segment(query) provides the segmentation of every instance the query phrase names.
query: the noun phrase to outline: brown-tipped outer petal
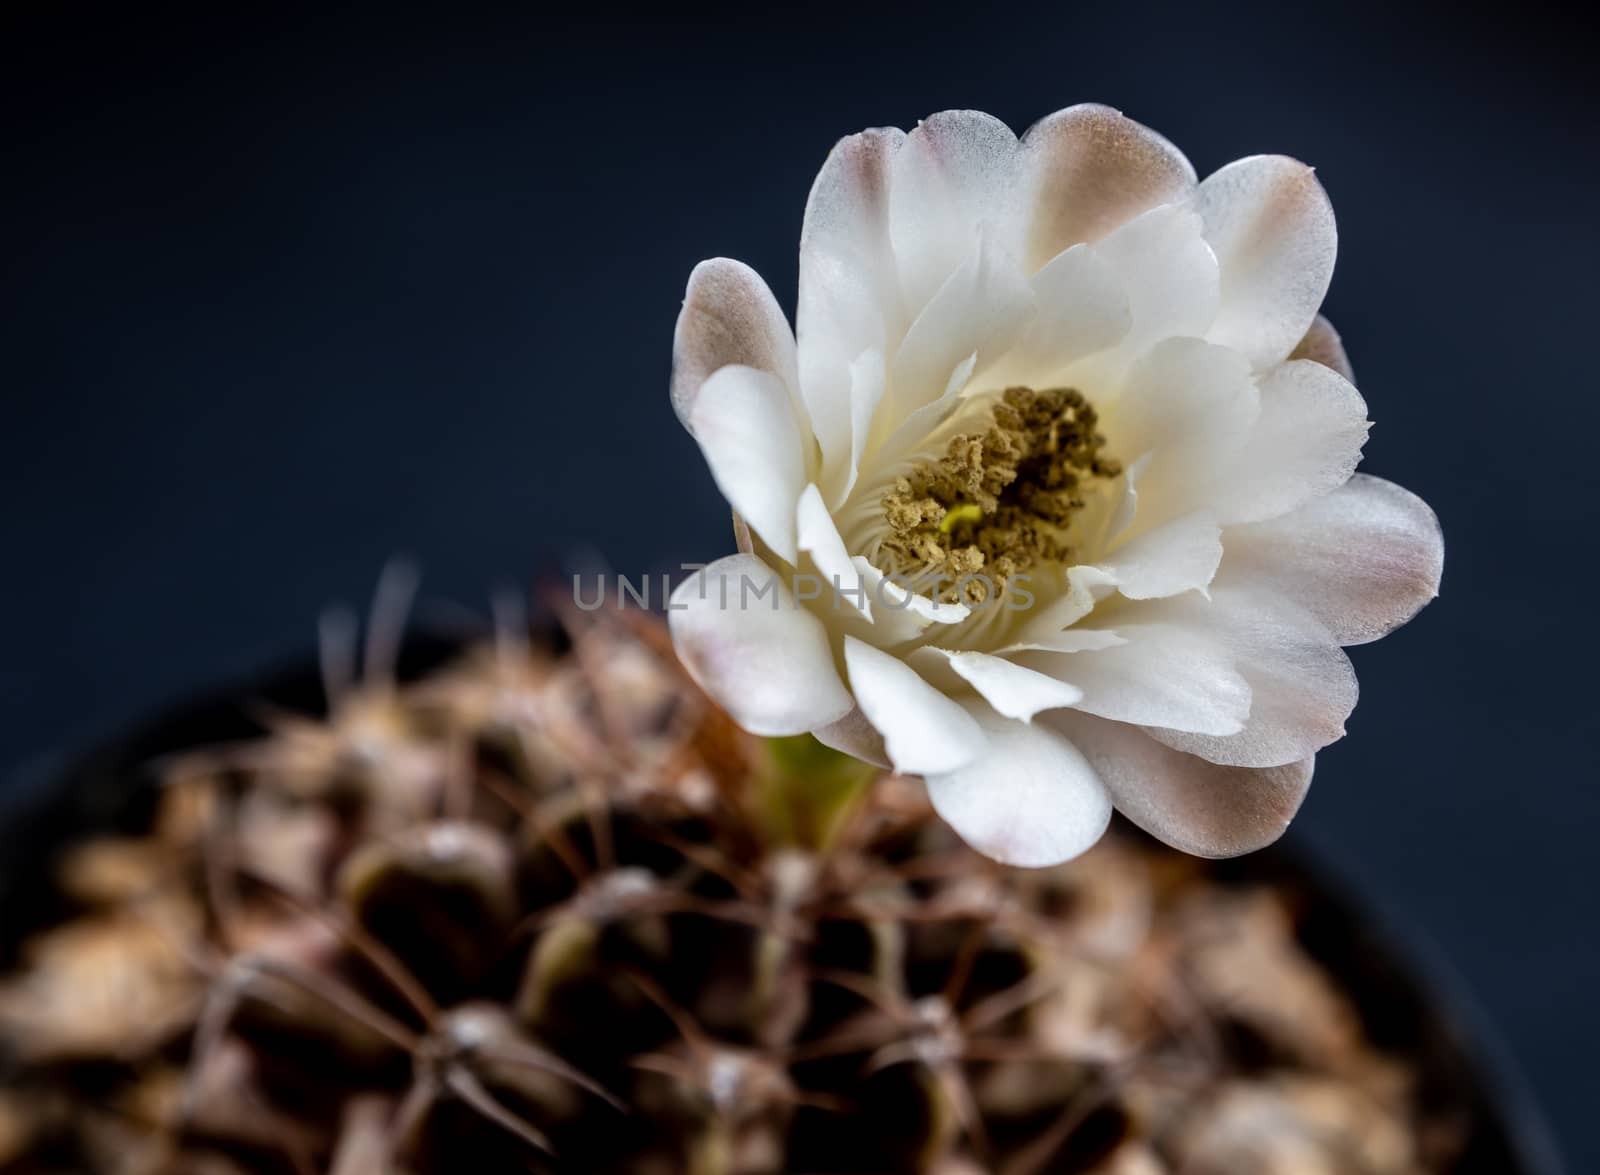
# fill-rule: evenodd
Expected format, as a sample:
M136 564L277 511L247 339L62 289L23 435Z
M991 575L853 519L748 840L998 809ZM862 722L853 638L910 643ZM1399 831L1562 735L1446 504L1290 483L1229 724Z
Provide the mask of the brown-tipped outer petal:
M1354 371L1344 347L1339 333L1325 316L1318 314L1305 335L1288 357L1292 359L1309 359L1330 368L1351 382L1355 382Z
M1195 171L1182 153L1165 138L1107 106L1083 103L1057 112L1037 122L1023 137L1022 183L1025 196L1025 256L1030 269L1037 269L1074 244L1099 240L1118 226L1159 205L1187 198L1196 183Z
M681 421L693 431L690 421L692 404L705 381L719 369L733 364L775 374L798 402L797 356L794 336L774 295L760 276L746 264L726 258L714 258L699 263L691 273L674 336L670 400Z
M1225 858L1261 849L1281 837L1310 788L1313 760L1260 769L1220 766L1162 745L1137 728L1096 719L1070 711L1058 711L1038 719L1065 734L1084 755L1111 796L1116 808L1141 828L1174 848L1200 857Z
M1285 156L1255 155L1224 166L1199 185L1194 202L1205 223L1205 236L1216 255L1221 275L1221 307L1207 338L1244 352L1259 369L1285 359L1311 327L1331 280L1337 249L1337 233L1331 203L1311 167Z

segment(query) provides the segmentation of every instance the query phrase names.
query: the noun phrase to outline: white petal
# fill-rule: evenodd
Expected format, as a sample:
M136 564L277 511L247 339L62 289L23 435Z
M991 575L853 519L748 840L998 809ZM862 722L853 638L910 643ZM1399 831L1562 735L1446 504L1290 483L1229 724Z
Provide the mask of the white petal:
M971 252L948 277L914 321L893 360L891 381L894 412L900 418L936 401L952 389L952 375L971 355L974 360L967 377L1004 353L1025 328L1033 312L1033 292L1019 265L994 242L992 234L984 233L975 241Z
M1203 236L1200 216L1182 205L1165 205L1149 211L1121 226L1092 247L1117 276L1131 306L1131 328L1115 352L1123 364L1136 358L1157 341L1166 337L1204 335L1216 316L1219 292L1217 261Z
M1083 697L1082 691L1075 686L996 656L974 651L955 651L926 646L913 655L913 663L920 665L920 658L939 659L1004 717L1025 722L1042 710L1074 705Z
M854 565L817 486L811 483L802 493L797 508L798 548L810 554L819 575L827 582L821 598L824 606L848 609L870 621L872 617L870 594L866 589L864 578Z
M943 392L931 401L907 413L893 409L879 414L868 442L870 459L878 468L888 468L907 458L911 451L922 447L938 427L961 407L961 396L973 374L979 357L975 350L952 369L945 383Z
M1122 474L1112 486L1112 491L1116 496L1107 517L1105 541L1109 543L1121 539L1132 523L1137 513L1138 505L1137 485L1152 458L1150 452L1146 451L1127 465Z
M1128 299L1109 264L1086 245L1077 245L1059 254L1034 275L1032 284L1035 314L994 375L999 384L1015 382L1033 386L1048 385L1062 369L1079 360L1115 345L1127 335L1133 321Z
M676 651L691 675L742 727L758 735L777 736L799 734L840 720L854 705L833 663L824 626L814 615L797 605L779 575L754 556L741 554L720 559L677 587L669 601L668 620Z
M1231 653L1224 644L1191 625L1175 621L1119 622L1115 631L1126 642L1096 651L1076 654L1018 653L1017 662L1072 682L1085 692L1076 709L1117 721L1211 734L1232 734L1241 730L1252 700L1249 687L1234 667Z
M1356 468L1370 427L1363 398L1350 383L1331 369L1310 360L1291 360L1268 371L1259 379L1260 413L1247 442L1203 499L1224 523L1256 522L1281 515L1344 484Z
M1198 505L1207 505L1217 483L1238 470L1237 454L1245 448L1260 414L1259 393L1249 365L1237 352L1193 338L1173 338L1160 342L1130 369L1122 395L1110 406L1104 427L1114 450L1129 458L1139 455L1127 474L1129 483L1137 482L1130 536L1193 512Z
M1094 845L1106 831L1112 810L1110 800L1084 756L1065 739L1050 730L988 715L981 718L990 747L981 758L961 769L925 777L933 808L976 850L1006 865L1041 868L1070 860Z
M1318 314L1305 335L1290 354L1291 359L1310 359L1330 368L1351 382L1356 382L1353 370L1339 334L1326 317Z
M1353 645L1376 640L1407 621L1438 594L1444 551L1438 518L1422 499L1389 481L1358 473L1342 486L1292 512L1269 521L1230 529L1225 537L1227 571L1267 585L1299 603L1322 622L1341 645Z
M1326 628L1295 602L1258 583L1232 583L1220 576L1209 605L1192 607L1197 619L1207 621L1233 652L1235 667L1251 688L1251 711L1238 734L1218 735L1150 729L1151 736L1166 745L1220 764L1247 767L1272 767L1304 760L1343 736L1347 720L1359 696L1354 668Z
M1064 583L1056 584L1056 594L1043 597L1031 608L1016 633L1015 640L1021 644L1048 642L1091 612L1096 602L1095 586L1105 579L1092 568L1074 567L1067 572Z
M954 271L972 255L980 224L1003 230L1015 225L1010 211L1016 200L1017 139L1008 126L986 113L959 110L938 113L924 120L909 134L891 162L889 225L903 296L912 313L929 302ZM1005 252L1016 253L1010 242L1001 242Z
M1199 511L1158 526L1119 547L1095 565L1113 576L1121 593L1130 599L1146 599L1170 596L1194 589L1203 589L1212 581L1223 555L1221 529L1208 511Z
M1076 243L1096 241L1122 224L1159 205L1180 201L1189 195L1196 183L1195 171L1181 152L1163 137L1109 107L1083 103L1057 112L1037 122L1023 137L1021 185L1028 205L1024 212L1029 222L1025 255L1035 270Z
M932 687L901 659L847 635L843 649L851 689L862 712L883 737L889 759L898 771L915 774L953 770L972 762L984 750L984 735L975 720L958 704Z
M1115 443L1129 453L1167 449L1208 426L1221 425L1241 434L1255 422L1254 376L1247 362L1233 350L1190 337L1163 339L1130 372L1122 395L1116 400L1112 422Z
M690 408L689 427L702 449L717 485L734 509L780 558L792 563L796 560L795 506L807 480L801 438L786 388L776 376L741 365L721 368L704 383Z
M971 613L969 606L959 603L942 603L907 587L908 583L915 587L914 581L908 580L903 583L886 576L862 556L856 556L851 560L867 584L870 596L881 610L905 615L914 619L919 631L931 624L956 624L966 619Z
M731 365L745 366L774 374L792 395L799 397L795 338L771 290L756 272L740 262L721 257L701 262L691 274L675 331L671 385L671 401L681 420L689 426L691 407L703 383L720 368Z
M1079 747L1109 792L1117 809L1141 828L1181 851L1208 858L1231 857L1263 848L1280 837L1299 808L1310 785L1314 763L1310 761L1263 769L1218 766L1165 747L1135 728L1060 711L1040 720L1065 734Z
M867 350L884 354L897 347L905 325L888 227L889 165L905 136L893 128L870 130L839 141L823 164L808 198L801 237L796 332L799 343L799 381L827 468L841 467L849 454L854 409L850 365Z
M1253 156L1229 164L1203 181L1195 193L1195 206L1205 220L1205 235L1216 255L1221 272L1221 306L1208 337L1244 352L1260 368L1284 359L1310 328L1330 282L1337 250L1337 234L1331 205L1311 167L1282 156Z
M1090 652L1126 644L1127 640L1113 630L1103 629L1070 628L1054 635L1010 644L997 650L995 655L1004 656L1022 652L1044 652L1067 653Z
M874 417L886 389L886 367L883 352L874 349L863 352L849 366L851 422L849 463L847 469L830 474L830 484L836 488L829 498L835 507L840 506L854 488L873 427Z

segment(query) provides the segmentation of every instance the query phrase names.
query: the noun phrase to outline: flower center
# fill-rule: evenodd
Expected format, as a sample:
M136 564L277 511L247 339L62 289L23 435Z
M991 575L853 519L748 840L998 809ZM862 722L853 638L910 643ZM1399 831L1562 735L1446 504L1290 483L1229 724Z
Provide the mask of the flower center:
M1098 414L1078 390L1067 388L1040 390L1011 386L997 398L988 427L982 433L953 435L942 457L923 461L899 478L882 499L882 511L890 532L882 547L902 568L913 568L923 587L945 602L981 603L1011 577L1044 562L1071 563L1074 555L1070 532L1073 516L1083 508L1091 481L1116 477L1122 466L1102 453L1107 440L1097 432Z

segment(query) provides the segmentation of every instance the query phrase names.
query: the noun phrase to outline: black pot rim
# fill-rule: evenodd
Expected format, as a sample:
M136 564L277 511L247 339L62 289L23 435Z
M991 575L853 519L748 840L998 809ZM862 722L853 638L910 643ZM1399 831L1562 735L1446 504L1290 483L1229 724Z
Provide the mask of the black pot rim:
M163 756L203 745L260 735L263 728L253 715L261 704L317 714L323 705L314 656L302 653L235 676L215 688L186 691L139 717L108 724L99 736L81 741L82 752L37 756L7 773L0 785L0 963L30 929L49 923L49 910L33 880L44 875L56 853L84 831L138 821L140 800L153 794L154 769ZM1554 1134L1510 1050L1466 982L1429 935L1363 896L1346 869L1293 831L1285 840L1256 854L1218 865L1242 880L1277 880L1292 884L1328 910L1342 938L1374 954L1387 980L1414 1001L1442 1047L1465 1068L1464 1085L1483 1120L1475 1122L1475 1138L1501 1159L1468 1161L1461 1175L1563 1175L1566 1171ZM455 627L412 630L402 650L398 676L408 680L440 665L461 651L468 635Z

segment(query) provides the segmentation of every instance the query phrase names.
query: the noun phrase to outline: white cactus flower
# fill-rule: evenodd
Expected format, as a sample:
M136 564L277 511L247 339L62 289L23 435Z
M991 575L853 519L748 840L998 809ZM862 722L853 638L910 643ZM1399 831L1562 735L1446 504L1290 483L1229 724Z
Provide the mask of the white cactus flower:
M678 652L699 683L747 729L766 736L811 732L829 745L925 778L935 808L976 848L1005 863L1043 866L1076 856L1101 837L1114 807L1158 837L1188 852L1219 857L1256 849L1280 835L1307 792L1316 751L1342 736L1358 690L1342 646L1374 640L1406 621L1437 592L1444 549L1436 517L1416 495L1355 471L1369 424L1335 331L1317 313L1333 269L1337 239L1330 202L1309 167L1279 155L1243 158L1199 182L1186 158L1162 137L1106 107L1080 104L1045 118L1020 139L992 116L961 110L934 115L912 131L873 129L840 141L822 166L805 209L795 332L762 279L738 261L712 259L694 269L676 334L671 399L735 512L740 549L678 587L668 615Z

